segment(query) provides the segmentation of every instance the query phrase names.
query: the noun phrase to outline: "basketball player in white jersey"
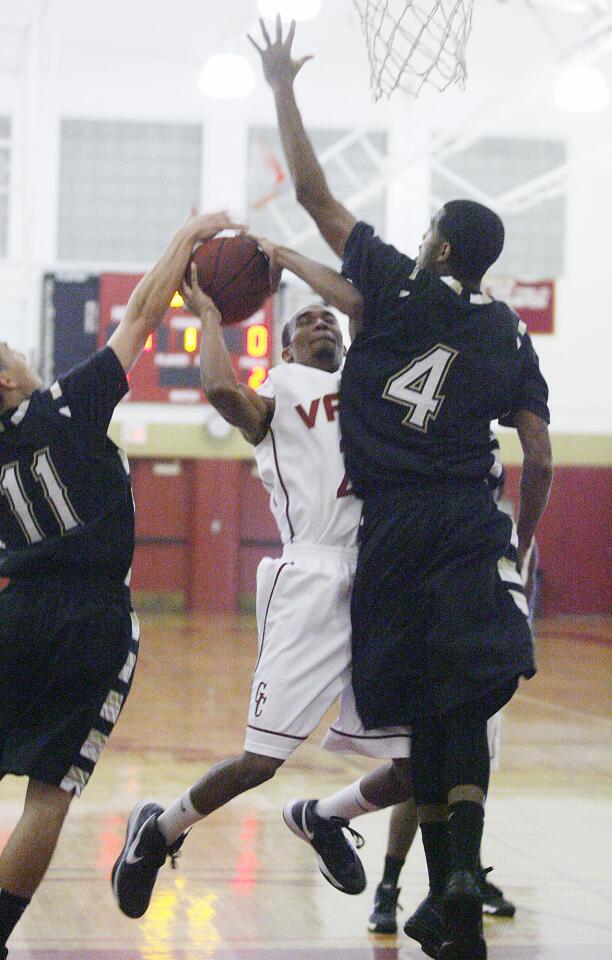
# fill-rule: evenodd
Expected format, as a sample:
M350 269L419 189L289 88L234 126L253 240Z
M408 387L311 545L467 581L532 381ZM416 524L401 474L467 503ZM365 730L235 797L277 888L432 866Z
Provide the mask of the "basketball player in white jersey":
M356 560L361 504L351 491L342 459L338 418L338 394L344 347L335 313L318 302L299 310L285 326L282 337L284 363L274 368L258 393L237 382L220 328L220 316L212 301L199 290L195 268L185 292L188 307L202 319L201 384L211 404L253 444L256 462L284 543L282 558L262 560L257 575L258 656L252 683L244 753L218 763L166 810L151 801L139 802L130 815L124 848L113 869L113 889L121 910L128 916L141 917L148 908L158 870L169 856L174 857L189 827L242 792L266 782L317 726L329 707L341 697L340 717L326 737L326 747L393 759L330 799L292 802L285 807L284 818L291 830L313 846L321 871L328 881L345 893L361 893L366 883L362 863L341 830L348 828L348 817L400 802L410 795L408 766L409 736L405 727L365 732L356 713L350 684L351 664L350 596ZM285 266L300 276L328 302L356 321L363 306L360 294L336 272L286 249L263 243L277 274ZM346 816L334 815L339 799Z

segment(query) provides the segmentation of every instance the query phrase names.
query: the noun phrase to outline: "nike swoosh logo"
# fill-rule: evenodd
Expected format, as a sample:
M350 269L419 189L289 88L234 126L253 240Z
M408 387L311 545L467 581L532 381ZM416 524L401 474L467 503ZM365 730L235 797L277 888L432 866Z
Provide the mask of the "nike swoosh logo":
M147 818L142 825L137 834L134 840L130 846L126 854L125 861L128 865L133 865L141 861L144 857L144 855L140 856L136 855L136 851L138 847L144 827L150 818Z
M304 806L302 813L302 828L305 836L310 840L312 840L314 836L314 832L309 830L306 823L306 809Z

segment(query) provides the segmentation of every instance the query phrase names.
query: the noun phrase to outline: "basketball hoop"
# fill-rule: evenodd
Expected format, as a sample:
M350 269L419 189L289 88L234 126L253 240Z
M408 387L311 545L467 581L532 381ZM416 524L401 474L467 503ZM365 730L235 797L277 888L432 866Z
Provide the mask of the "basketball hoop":
M472 24L473 0L351 0L359 14L365 36L370 66L370 82L373 98L376 102L384 94L389 98L398 87L417 97L426 82L441 91L457 81L463 86L467 77L465 50Z

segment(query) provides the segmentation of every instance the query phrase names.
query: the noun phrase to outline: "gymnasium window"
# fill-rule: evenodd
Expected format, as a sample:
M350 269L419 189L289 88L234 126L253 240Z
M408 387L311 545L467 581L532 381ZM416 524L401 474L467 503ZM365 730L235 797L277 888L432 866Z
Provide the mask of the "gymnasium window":
M88 261L107 263L151 263L167 243L168 239L200 196L202 133L200 124L184 124L70 119L62 122L61 133L58 232L58 258L62 261Z
M451 171L489 196L495 198L557 168L566 162L566 143L560 140L519 138L484 138L470 145L464 150L443 158L440 162ZM559 277L564 273L565 222L566 216L565 198L562 194L518 212L511 213L500 210L507 231L504 251L492 271L498 275L538 279ZM480 200L480 196L475 196L464 186L453 182L440 171L432 169L431 177L432 209L436 209L445 201L458 197Z
M337 268L339 261L320 237L310 218L297 204L277 129L258 127L249 130L247 184L248 214L251 231L280 243L295 245L304 255ZM387 152L387 133L380 131L368 131L355 138L353 130L315 128L308 129L315 151L322 163L331 191L340 201L348 204L355 215L374 225L380 234L384 236L386 195L385 187L382 182L372 190L372 183L381 176L379 162L385 160ZM357 202L360 193L366 190L369 194Z
M5 259L8 255L8 223L10 180L10 152L11 146L10 142L11 130L10 118L6 116L0 116L0 257Z

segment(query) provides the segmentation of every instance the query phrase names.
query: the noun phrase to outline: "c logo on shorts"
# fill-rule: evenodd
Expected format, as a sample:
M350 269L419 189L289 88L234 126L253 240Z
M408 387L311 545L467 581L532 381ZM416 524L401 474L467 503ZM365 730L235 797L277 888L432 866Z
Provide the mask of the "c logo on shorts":
M258 717L262 715L264 705L267 699L265 691L267 686L267 682L260 682L257 688L255 698L255 716Z

